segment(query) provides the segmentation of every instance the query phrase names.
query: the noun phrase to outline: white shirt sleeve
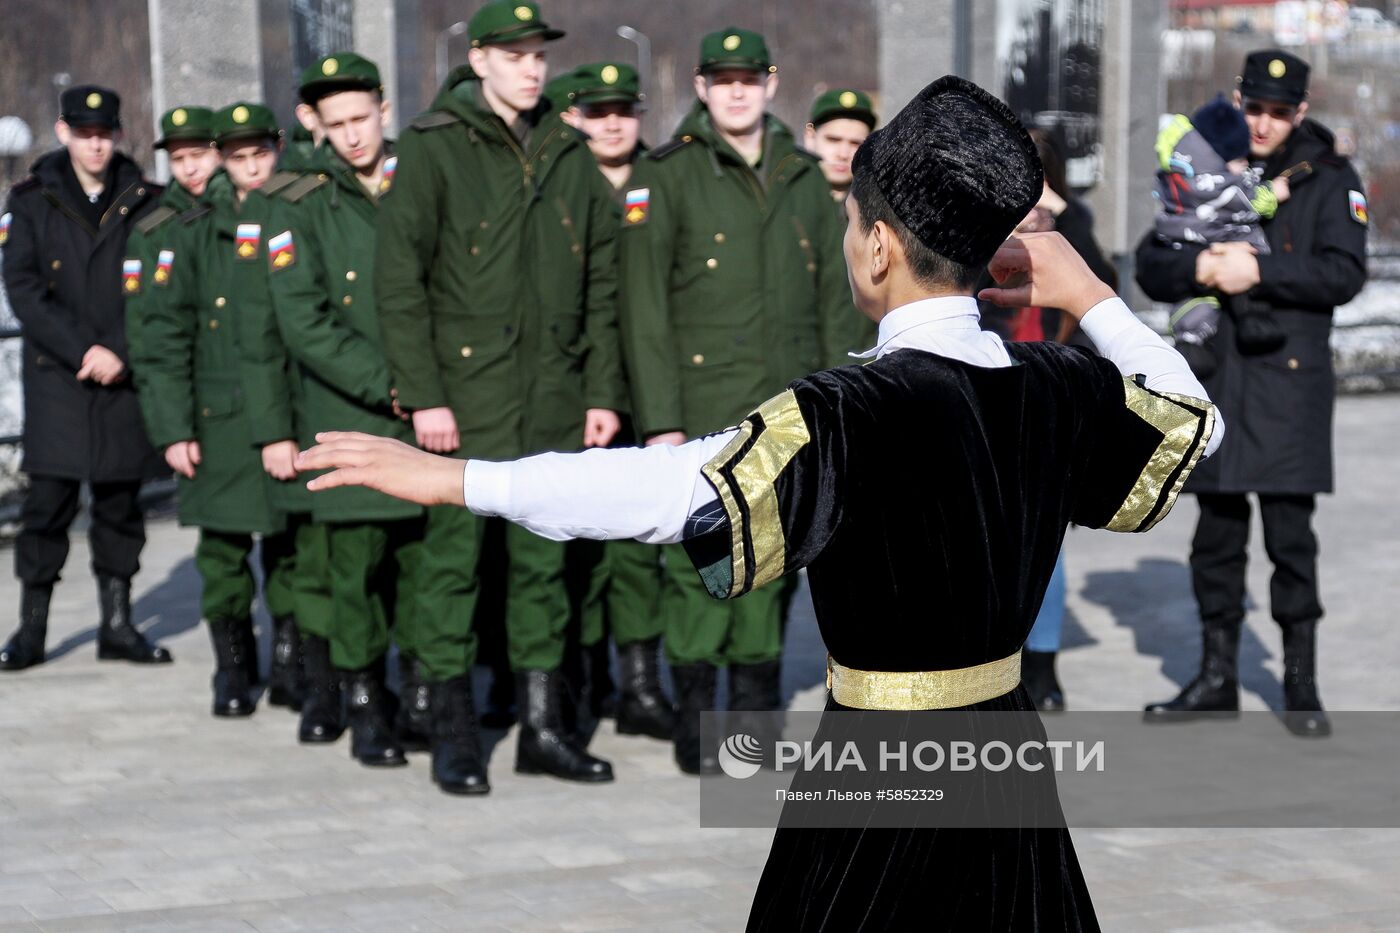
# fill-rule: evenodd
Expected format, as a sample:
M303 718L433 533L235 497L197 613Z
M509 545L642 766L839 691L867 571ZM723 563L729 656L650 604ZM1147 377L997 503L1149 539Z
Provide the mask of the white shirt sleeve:
M504 517L547 539L632 539L655 544L680 542L689 516L718 497L700 469L720 451L738 431L732 429L675 446L660 445L638 448L594 449L576 453L545 453L510 462L468 461L463 477L464 504L476 515Z
M1133 314L1119 297L1114 297L1098 303L1083 316L1080 326L1102 355L1113 363L1125 376L1143 374L1146 387L1155 391L1183 395L1205 400L1210 398L1182 356ZM1223 439L1225 425L1217 408L1215 427L1203 453L1207 457L1214 453Z

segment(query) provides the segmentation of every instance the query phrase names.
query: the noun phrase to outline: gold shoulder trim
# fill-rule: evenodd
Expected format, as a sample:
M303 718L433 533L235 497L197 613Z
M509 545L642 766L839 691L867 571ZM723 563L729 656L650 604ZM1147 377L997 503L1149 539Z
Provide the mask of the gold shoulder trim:
M1124 377L1125 405L1164 436L1136 481L1131 491L1105 528L1117 532L1144 532L1156 525L1172 508L1186 479L1198 463L1214 430L1216 419L1214 406L1206 401L1188 396L1155 392L1138 385L1132 378Z

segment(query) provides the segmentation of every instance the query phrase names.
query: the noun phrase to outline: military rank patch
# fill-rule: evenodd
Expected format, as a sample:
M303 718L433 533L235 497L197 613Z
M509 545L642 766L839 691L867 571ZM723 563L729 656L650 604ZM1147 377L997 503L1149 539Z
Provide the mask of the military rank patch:
M259 224L238 224L236 230L235 247L237 257L242 260L252 260L257 256L261 230Z
M381 194L390 190L392 186L397 164L397 156L391 156L385 160L383 168L382 177L379 186L379 191Z
M163 286L168 284L173 266L174 254L173 250L166 249L158 251L157 264L153 274L153 284Z
M639 188L628 191L625 196L624 207L624 222L628 225L637 225L646 221L649 211L649 188Z
M142 263L140 259L126 259L123 263L123 281L122 288L124 294L129 295L139 294L141 287L141 279Z
M1368 225L1368 208L1366 198L1362 192L1355 190L1349 190L1348 194L1350 214L1353 220L1363 225Z
M2 246L8 241L12 218L12 213L7 212L0 216L0 246Z
M269 262L272 269L277 270L288 267L295 263L295 248L291 231L287 230L269 239Z

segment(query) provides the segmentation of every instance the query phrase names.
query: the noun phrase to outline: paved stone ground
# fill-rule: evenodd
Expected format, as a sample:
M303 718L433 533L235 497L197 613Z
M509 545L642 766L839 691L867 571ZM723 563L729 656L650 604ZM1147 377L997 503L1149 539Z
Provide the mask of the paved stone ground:
M266 707L249 721L216 722L207 714L210 649L192 614L199 585L190 560L194 534L164 521L152 526L137 610L142 623L174 650L178 663L160 670L97 664L93 655L94 602L84 543L75 540L70 578L56 593L50 664L0 682L0 931L571 930L727 931L741 929L769 840L769 832L698 829L696 784L674 772L665 745L601 731L593 748L614 761L620 780L606 787L577 787L511 773L512 736L493 735L493 794L483 800L448 799L429 784L424 756L395 772L369 772L350 761L345 743L313 750L296 746L292 716ZM1386 830L1077 831L1075 840L1105 929L1243 931L1400 929L1400 831ZM1320 654L1325 698L1337 709L1400 709L1400 644L1394 634L1394 608L1400 601L1400 539L1395 530L1400 400L1394 397L1346 398L1339 407L1339 496L1323 500L1319 515L1327 621ZM1173 692L1193 672L1198 642L1184 559L1195 510L1189 499L1153 535L1132 538L1076 530L1069 541L1071 612L1060 669L1072 704L1080 709L1130 709ZM1267 564L1257 546L1250 591L1265 606L1252 613L1242 653L1246 705L1262 709L1279 705L1279 645L1267 608ZM808 609L792 622L785 686L796 707L818 707L823 653ZM0 582L0 605L15 605L16 585Z

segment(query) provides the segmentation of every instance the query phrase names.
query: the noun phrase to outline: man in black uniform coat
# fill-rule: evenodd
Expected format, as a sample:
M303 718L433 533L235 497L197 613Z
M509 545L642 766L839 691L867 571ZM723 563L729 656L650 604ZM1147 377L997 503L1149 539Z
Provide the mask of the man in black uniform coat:
M22 363L25 413L23 470L30 474L15 551L17 575L23 584L20 627L0 651L0 670L19 670L43 662L50 594L69 553L68 529L78 512L80 483L89 482L92 493L90 542L101 607L97 657L145 663L169 662L169 652L146 641L130 621L130 580L137 571L145 534L137 497L141 480L168 472L147 439L129 373L124 321L124 291L142 287L141 269L124 269L127 236L137 222L158 205L161 188L143 179L138 165L114 149L121 139L118 95L102 87L80 86L68 89L60 97L61 116L54 128L62 147L39 158L28 177L12 187L0 226L6 293L24 332Z
M1137 281L1150 298L1172 302L1210 293L1243 296L1255 314L1225 315L1212 345L1219 360L1219 370L1203 382L1231 428L1217 454L1194 473L1186 489L1199 495L1200 513L1189 562L1203 625L1203 658L1200 672L1175 699L1147 706L1148 721L1168 721L1202 711L1238 710L1237 653L1245 606L1251 492L1258 495L1267 553L1274 567L1270 590L1272 614L1283 634L1285 722L1297 735L1320 736L1331 731L1319 698L1315 673L1315 631L1323 610L1318 595L1316 538L1311 527L1316 494L1333 491L1331 424L1335 392L1329 340L1334 307L1353 299L1365 282L1366 199L1357 173L1335 149L1333 133L1307 116L1308 64L1282 50L1261 50L1248 54L1234 101L1244 110L1251 134L1251 157L1265 179L1287 176L1292 195L1263 226L1272 252L1257 256L1244 243L1175 249L1149 232L1137 249Z

